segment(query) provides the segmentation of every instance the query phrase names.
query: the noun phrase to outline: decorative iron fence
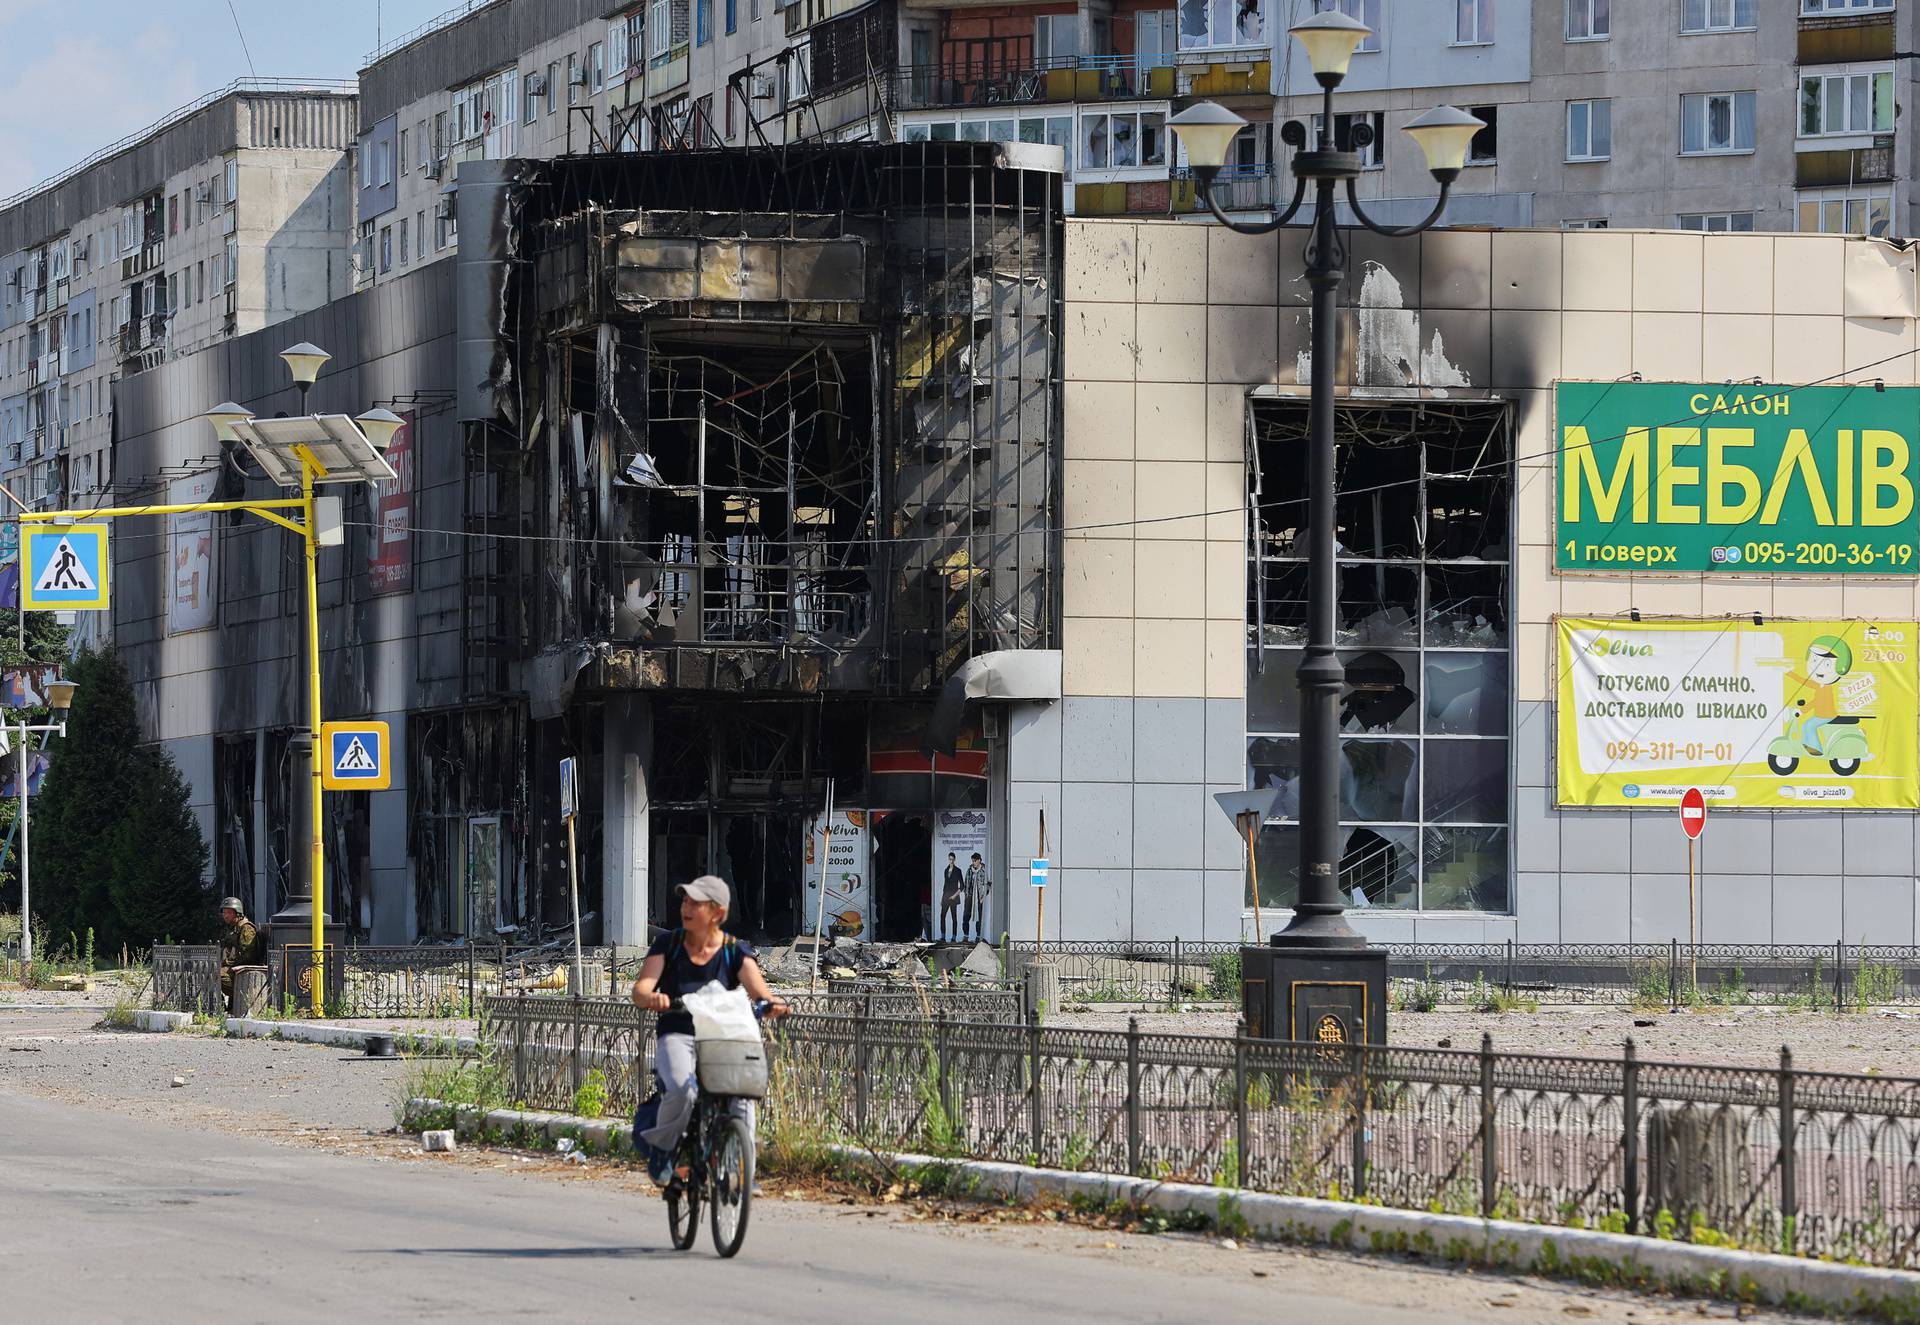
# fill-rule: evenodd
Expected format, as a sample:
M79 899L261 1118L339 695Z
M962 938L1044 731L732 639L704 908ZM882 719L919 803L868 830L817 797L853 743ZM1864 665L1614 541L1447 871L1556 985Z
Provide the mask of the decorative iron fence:
M341 981L329 981L335 990L329 1011L333 1016L433 1018L470 1016L477 996L531 992L566 992L572 983L572 954L570 950L476 946L352 946L327 949L327 962L341 961ZM296 972L306 964L307 944L271 949L268 956L268 991L275 1004L300 1003L303 996L287 987L283 954L292 951ZM584 995L603 996L616 988L614 949L610 948L583 949Z
M1774 1069L1639 1061L1630 1045L1617 1060L1495 1053L1488 1037L1477 1051L1282 1043L1230 1037L1070 1030L868 1015L838 1006L785 1019L773 1035L776 1080L770 1108L834 1137L885 1149L924 1151L1207 1183L1299 1196L1365 1198L1394 1206L1713 1241L1912 1269L1920 1261L1920 1080L1799 1071L1785 1052ZM588 1071L603 1072L613 1112L631 1111L649 1066L652 1017L614 999L488 998L490 1035L512 1064L514 1097L534 1107L566 1109Z
M220 981L220 949L217 945L154 944L152 950L152 973L153 1005L155 1009L211 1015L225 1010Z

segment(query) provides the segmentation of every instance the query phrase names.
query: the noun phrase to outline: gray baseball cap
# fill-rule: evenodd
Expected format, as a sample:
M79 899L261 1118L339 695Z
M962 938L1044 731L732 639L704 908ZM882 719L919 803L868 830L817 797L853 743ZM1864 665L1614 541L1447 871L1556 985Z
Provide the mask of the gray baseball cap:
M714 903L725 909L730 908L730 886L723 880L713 875L705 875L678 886L674 890L676 895Z

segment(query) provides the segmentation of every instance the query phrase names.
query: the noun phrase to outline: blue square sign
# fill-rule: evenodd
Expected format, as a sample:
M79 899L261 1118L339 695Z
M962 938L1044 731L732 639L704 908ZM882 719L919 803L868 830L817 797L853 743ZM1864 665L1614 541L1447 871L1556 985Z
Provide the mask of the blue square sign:
M391 787L390 739L388 723L383 722L345 721L322 724L321 754L325 761L322 772L322 785L331 790L385 790Z

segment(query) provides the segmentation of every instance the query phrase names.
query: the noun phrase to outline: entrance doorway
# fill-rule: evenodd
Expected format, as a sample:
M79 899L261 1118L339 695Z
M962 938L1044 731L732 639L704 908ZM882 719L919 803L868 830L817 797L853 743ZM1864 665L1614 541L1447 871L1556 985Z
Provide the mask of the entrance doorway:
M927 814L915 811L897 811L878 816L874 848L874 934L882 942L907 942L921 936L923 899L931 898L932 878L932 836Z

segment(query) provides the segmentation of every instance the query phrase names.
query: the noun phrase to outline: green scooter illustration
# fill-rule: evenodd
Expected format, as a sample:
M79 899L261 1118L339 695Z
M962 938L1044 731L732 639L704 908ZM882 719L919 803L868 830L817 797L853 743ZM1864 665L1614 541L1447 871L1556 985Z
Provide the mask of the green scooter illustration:
M1801 682L1802 693L1796 695L1780 735L1768 747L1768 768L1783 778L1795 772L1804 756L1825 760L1836 776L1852 776L1863 763L1874 757L1860 724L1873 716L1864 714L1838 715L1833 686L1852 669L1852 648L1835 636L1821 636L1810 644L1804 673L1788 673L1786 680Z

